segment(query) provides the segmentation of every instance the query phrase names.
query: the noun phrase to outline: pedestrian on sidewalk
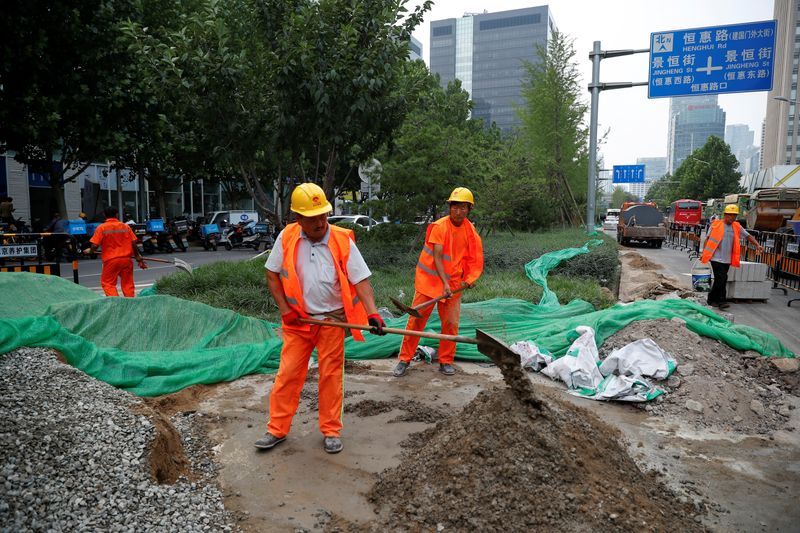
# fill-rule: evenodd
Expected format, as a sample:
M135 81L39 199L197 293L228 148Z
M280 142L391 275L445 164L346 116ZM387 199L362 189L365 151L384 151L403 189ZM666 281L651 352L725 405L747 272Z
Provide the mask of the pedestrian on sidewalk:
M471 288L482 274L483 266L483 251L481 239L468 217L474 205L474 198L471 191L463 187L456 187L448 198L449 214L430 224L427 229L425 241L417 265L415 275L415 294L412 305L417 305L440 296L447 297L437 303L442 334L457 335L460 316L461 294L452 292L464 285ZM392 373L399 378L404 375L418 346L419 338L406 336L403 340L397 365ZM440 365L438 370L447 376L455 374L453 364L456 347L454 342L441 340L439 344L438 356ZM419 310L421 318L410 316L407 325L408 330L423 331L433 310L432 305Z
M101 250L102 269L101 278L101 285L106 296L119 296L117 289L117 281L119 277L124 297L134 297L135 293L132 256L136 258L138 265L142 270L148 268L136 245L137 238L129 226L118 219L118 209L112 205L104 210L106 220L97 227L90 241L90 248L83 250L84 254L96 253L99 247Z
M731 203L724 208L723 219L713 221L710 228L700 260L705 264L710 262L713 273L713 284L708 296L707 302L711 306L723 309L730 307L726 300L726 287L728 271L731 266L737 269L740 265L741 237L745 237L749 243L753 245L759 254L763 251L762 247L736 220L739 213L739 206Z
M338 453L344 448L341 439L342 419L345 330L338 327L303 324L300 317L372 325L371 334L383 335L384 322L377 311L369 278L371 273L356 245L353 231L328 224L327 217L332 208L321 188L314 183L302 183L295 188L291 197L291 211L295 213L297 222L289 224L278 235L265 266L268 287L282 316L283 343L278 371L269 398L269 418L266 435L255 442L257 448L270 449L285 440L298 406L312 351L317 348L319 378L318 385L319 427L323 437L323 448L328 453ZM361 330L352 330L353 339L364 341Z

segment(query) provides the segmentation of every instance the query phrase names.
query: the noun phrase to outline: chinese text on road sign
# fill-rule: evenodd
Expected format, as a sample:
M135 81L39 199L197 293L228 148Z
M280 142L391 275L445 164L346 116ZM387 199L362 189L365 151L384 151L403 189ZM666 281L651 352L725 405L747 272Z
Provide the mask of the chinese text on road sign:
M645 180L645 165L615 165L613 168L613 172L612 183L643 183Z
M733 25L652 33L651 42L648 97L652 98L771 90L772 84L776 20Z

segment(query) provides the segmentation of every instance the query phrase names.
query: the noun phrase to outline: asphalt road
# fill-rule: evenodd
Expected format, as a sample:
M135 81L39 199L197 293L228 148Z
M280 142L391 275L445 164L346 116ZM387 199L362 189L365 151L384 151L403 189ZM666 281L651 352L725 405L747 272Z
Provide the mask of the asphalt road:
M796 354L800 354L800 302L794 302L790 308L787 304L790 300L800 298L800 293L789 290L786 296L781 290L775 289L770 292L769 300L763 301L749 301L732 302L725 313L733 315L735 323L755 327L774 335L789 349ZM676 280L687 289L691 289L691 271L694 260L689 260L686 252L665 247L660 249L641 247L633 244L620 249L635 251L662 266L661 273ZM614 237L614 232L605 232Z
M191 246L189 251L170 254L159 253L150 255L145 254L145 259L151 258L168 260L175 258L185 261L194 267L215 262L231 262L247 260L258 254L250 249L234 249L227 252L222 246L216 251L206 251L198 246ZM182 271L173 266L156 262L151 262L146 270L142 270L134 265L134 281L137 292L154 284L158 279L171 274ZM102 263L99 259L80 259L79 264L79 285L101 292L100 281ZM61 264L61 276L72 281L72 272L71 263L65 262ZM266 261L266 255L261 257Z

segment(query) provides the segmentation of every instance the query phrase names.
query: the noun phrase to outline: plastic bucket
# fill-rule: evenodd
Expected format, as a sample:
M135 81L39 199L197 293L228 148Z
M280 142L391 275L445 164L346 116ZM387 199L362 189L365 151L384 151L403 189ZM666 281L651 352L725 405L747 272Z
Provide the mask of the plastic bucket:
M706 292L710 291L712 283L712 271L710 267L704 264L695 262L692 267L691 273L692 283L692 287L694 291L702 292Z

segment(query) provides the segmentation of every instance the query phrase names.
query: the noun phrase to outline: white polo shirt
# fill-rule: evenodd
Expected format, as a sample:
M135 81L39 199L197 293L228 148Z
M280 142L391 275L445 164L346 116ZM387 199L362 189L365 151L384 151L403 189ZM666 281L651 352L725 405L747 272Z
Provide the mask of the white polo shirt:
M322 315L342 308L341 288L331 252L328 246L330 231L330 225L321 241L313 244L301 229L296 261L296 272L302 288L305 311L312 316ZM350 251L347 266L348 279L353 284L357 284L372 275L355 243L350 240ZM267 270L279 274L283 265L283 248L282 243L283 231L281 231L265 264Z

